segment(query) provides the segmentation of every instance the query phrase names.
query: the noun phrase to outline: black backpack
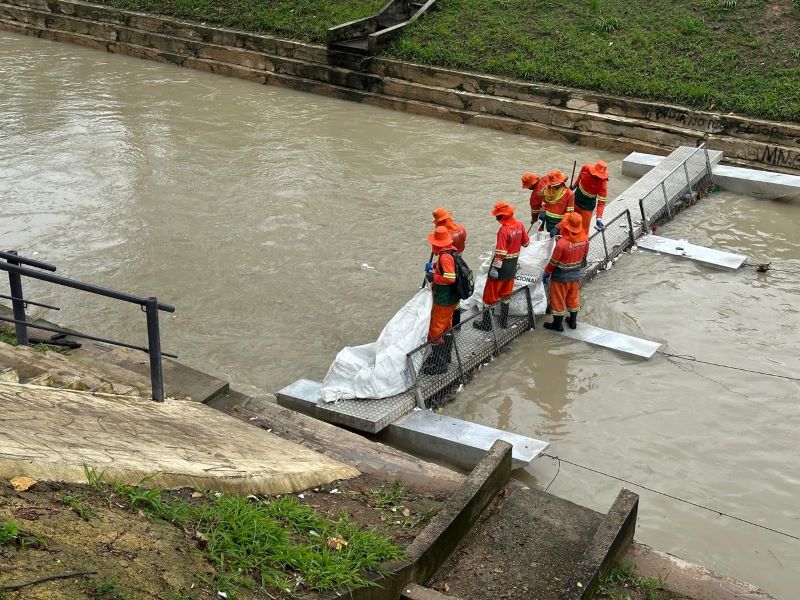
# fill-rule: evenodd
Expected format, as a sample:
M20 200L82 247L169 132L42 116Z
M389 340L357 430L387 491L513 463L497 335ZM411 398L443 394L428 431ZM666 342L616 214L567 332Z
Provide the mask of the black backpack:
M455 287L459 297L463 300L470 298L473 294L474 290L474 278L473 273L467 264L459 254L455 252L447 252L453 257L456 267L456 276Z

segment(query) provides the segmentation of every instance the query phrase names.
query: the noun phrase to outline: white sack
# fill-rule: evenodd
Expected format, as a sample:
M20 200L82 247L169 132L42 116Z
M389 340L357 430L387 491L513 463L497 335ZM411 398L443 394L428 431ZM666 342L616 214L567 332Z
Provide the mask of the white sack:
M355 347L346 347L339 352L324 378L319 398L325 402L333 402L340 399L363 398L386 398L403 392L411 387L413 380L407 364L407 353L426 342L433 300L431 289L426 286L392 317L375 342Z
M518 262L518 268L515 279L514 291L526 285L530 287L534 314L545 314L547 307L547 296L541 279L544 270L549 261L556 242L545 232L530 234L530 244L526 247L522 247ZM483 308L482 297L489 270L495 253L494 246L490 251L482 253L479 259L481 263L477 269L473 269L475 278L475 286L473 296L461 302L461 307L467 311L463 318L467 318L475 314ZM510 315L515 316L527 315L526 299L521 295L512 301L510 308Z

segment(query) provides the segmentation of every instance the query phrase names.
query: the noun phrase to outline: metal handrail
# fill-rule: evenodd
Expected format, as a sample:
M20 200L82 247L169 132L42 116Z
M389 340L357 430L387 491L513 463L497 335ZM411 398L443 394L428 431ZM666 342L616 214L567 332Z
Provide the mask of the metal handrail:
M51 305L34 301L28 299L20 298L3 294L0 294L0 299L5 299L15 301L19 301L24 302L25 305L32 305L37 306L48 309L60 311L61 309L58 307Z
M13 318L0 317L0 321L15 323L17 343L21 345L29 345L28 328L39 329L146 352L149 356L152 397L155 401L164 402L162 355L177 359L176 355L161 351L158 311L175 312L175 306L159 303L155 297L145 298L52 274L57 270L55 266L19 255L13 251L0 252L0 258L5 258L7 262L0 262L0 270L8 272L11 295L1 297L12 300ZM31 323L27 318L25 309L28 303L58 311L58 307L25 300L22 289L22 277L27 277L117 300L139 305L146 312L148 343L146 347L48 326ZM29 268L21 265L27 265L36 269Z
M40 261L17 255L15 252L7 251L0 251L0 257L9 260L22 264L53 272L57 270L56 266Z
M0 321L11 323L26 325L28 328L41 330L99 342L106 343L122 347L142 351L149 354L149 348L135 345L81 333L70 330L47 326L29 321L19 321L15 319L0 316ZM179 358L174 354L162 351L160 355L172 358Z
M148 299L98 286L81 282L73 279L38 271L17 265L0 262L0 269L9 272L71 288L135 304L142 306L146 306ZM175 307L167 304L158 303L158 309L170 313L175 312Z

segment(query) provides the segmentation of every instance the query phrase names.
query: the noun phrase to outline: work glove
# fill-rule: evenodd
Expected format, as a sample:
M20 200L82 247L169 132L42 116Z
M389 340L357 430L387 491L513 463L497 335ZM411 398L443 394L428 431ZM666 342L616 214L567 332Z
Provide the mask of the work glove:
M493 266L490 270L488 275L490 279L494 279L495 280L499 278L499 272L497 268Z
M427 271L432 271L434 267L432 262L427 262L425 265L424 269L427 273Z
M602 220L598 218L595 223L595 228L599 231L604 231L606 228Z
M431 283L432 283L434 278L434 274L432 270L427 270L426 273L425 277L428 282Z
M545 272L543 275L542 280L543 283L546 284L548 283L550 278L550 274Z

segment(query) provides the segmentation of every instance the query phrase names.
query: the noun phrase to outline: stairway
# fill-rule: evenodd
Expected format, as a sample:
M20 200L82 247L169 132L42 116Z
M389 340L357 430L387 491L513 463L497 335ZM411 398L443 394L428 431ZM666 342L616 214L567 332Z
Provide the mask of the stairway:
M328 30L328 47L332 50L361 55L373 55L382 47L386 46L390 40L394 37L409 23L417 19L434 5L435 0L394 0L382 8L380 12L375 15L333 27Z

